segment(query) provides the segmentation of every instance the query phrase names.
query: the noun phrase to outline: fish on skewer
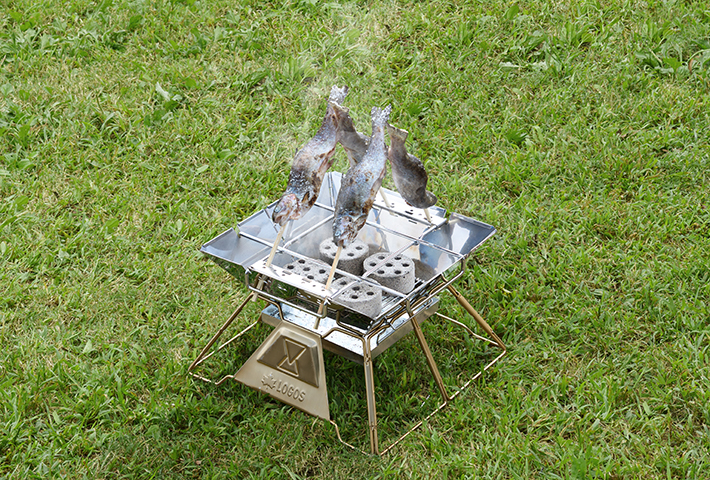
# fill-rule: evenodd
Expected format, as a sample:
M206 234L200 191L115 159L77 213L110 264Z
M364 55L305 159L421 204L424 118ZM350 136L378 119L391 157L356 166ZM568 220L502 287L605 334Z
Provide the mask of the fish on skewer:
M370 141L369 137L357 131L354 126L353 122L348 109L336 103L334 109L337 120L338 140L345 150L351 167L360 162L365 154Z
M421 160L407 152L405 142L408 135L408 131L387 125L391 143L388 150L388 158L390 163L393 181L398 191L406 202L413 207L425 209L434 205L438 199L434 194L426 190L428 175Z
M349 110L341 105L334 105L338 124L338 140L345 150L351 167L360 162L365 154L371 138L357 131L354 126L353 121L349 114ZM380 189L380 193L385 204L389 206L390 204L385 194L383 189Z
M434 205L437 201L437 197L426 189L428 176L422 162L416 157L406 151L405 141L409 133L405 130L399 129L388 124L388 129L392 145L388 149L388 156L392 170L393 179L397 189L408 204L415 207L424 209L428 215L427 208ZM349 110L339 105L335 105L335 111L338 121L339 141L346 151L351 167L361 161L369 144L370 139L365 135L357 131L349 114ZM389 205L383 191L384 202Z
M330 93L326 113L322 123L316 135L309 141L295 154L286 189L272 213L272 220L282 226L289 220L298 220L309 211L318 197L324 176L333 163L338 137L337 120L335 112L335 105L340 104L344 100L348 90L347 86L341 87L333 86Z
M335 150L337 143L337 122L333 106L340 103L344 100L348 90L347 86L339 87L333 86L330 93L325 116L317 133L306 145L296 152L290 173L287 188L272 212L272 220L281 226L265 266L270 267L288 221L299 219L309 211L318 197L324 176L333 163ZM258 292L263 287L264 281L262 276L253 295L254 302L258 297Z
M372 126L372 134L367 150L361 161L349 169L343 178L336 202L333 229L334 243L340 247L346 247L357 237L358 233L365 223L386 172L387 149L384 139L384 131L387 124L391 110L391 105L383 109L375 107L371 110Z

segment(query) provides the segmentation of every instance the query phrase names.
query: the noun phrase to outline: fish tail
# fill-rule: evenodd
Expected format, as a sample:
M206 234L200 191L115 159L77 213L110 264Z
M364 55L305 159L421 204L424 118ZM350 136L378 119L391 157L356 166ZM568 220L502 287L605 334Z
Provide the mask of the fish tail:
M377 107L373 107L371 111L371 118L374 126L384 128L385 125L387 125L391 111L391 105L389 105L383 109Z
M400 129L389 124L388 125L388 131L391 139L392 139L393 143L395 139L403 144L408 136L408 131L404 130L405 129Z
M334 85L331 90L330 95L328 101L339 104L343 102L348 92L348 86L339 87Z
M348 116L349 114L349 109L343 106L338 102L334 101L331 99L329 99L328 103L332 106L336 115L336 117L340 118L344 118Z

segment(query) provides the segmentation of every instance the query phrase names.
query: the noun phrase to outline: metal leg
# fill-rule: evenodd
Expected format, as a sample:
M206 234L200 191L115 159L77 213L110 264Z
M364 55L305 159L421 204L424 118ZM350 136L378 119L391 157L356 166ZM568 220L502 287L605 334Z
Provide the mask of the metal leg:
M413 315L410 314L410 321L412 324L415 334L424 354L425 354L426 360L429 367L442 396L445 402L449 402L450 398L447 393L441 376L435 361L432 355L419 324L416 320Z
M374 378L373 363L370 350L369 337L363 341L364 353L363 359L365 378L366 394L368 413L368 426L369 432L371 453L379 456L379 446L377 430L377 418L374 385Z
M506 350L505 346L499 337L495 333L487 323L480 315L470 304L463 295L454 288L452 284L447 287L454 296L457 301L476 321L481 328L496 342L501 349Z
M212 338L189 367L188 372L190 373L201 363L209 357L207 353L222 334L227 329L242 310L251 299L249 295L238 308L233 313L216 334ZM227 345L225 344L220 347L220 349Z
M481 316L470 304L452 285L445 286L454 296L460 305L474 318L476 322L485 332L489 338L482 337L476 334L465 324L438 313L437 316L457 326L461 327L473 338L484 341L491 345L500 347L503 351L464 384L458 387L452 396L447 393L443 380L424 335L421 327L411 309L411 305L407 305L410 321L431 373L443 398L443 402L440 405L393 443L381 451L379 445L373 362L370 344L373 335L360 336L348 331L336 328L339 332L361 339L363 346L363 358L368 416L368 430L370 442L370 453L374 455L384 455L420 426L443 408L503 357L507 353L505 345ZM217 382L203 377L194 373L195 369L215 354L239 338L260 321L255 322L232 338L215 347L217 340L232 323L251 299L253 295L249 295L209 341L189 368L189 373L196 378L219 385L229 379L234 379L235 375L228 375ZM366 453L358 448L344 441L341 437L338 425L333 420L329 420L335 427L338 440L350 448ZM284 319L284 315L279 306L280 317Z

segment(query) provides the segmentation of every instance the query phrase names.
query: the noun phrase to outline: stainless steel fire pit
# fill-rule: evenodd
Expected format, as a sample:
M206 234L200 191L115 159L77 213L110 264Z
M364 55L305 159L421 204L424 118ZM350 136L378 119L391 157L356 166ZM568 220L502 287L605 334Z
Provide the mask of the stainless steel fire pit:
M364 365L371 454L383 454L443 407L506 353L504 344L485 321L452 285L466 269L466 258L496 232L493 226L435 207L429 207L429 220L424 211L408 206L397 192L384 189L389 205L378 199L358 237L368 246L370 255L379 253L376 265L358 276L338 268L336 272L340 279L327 291L324 284L311 279L301 270L293 271L294 262L314 264L318 260L320 243L331 237L334 207L340 185L341 173L327 173L315 206L303 218L288 224L272 264L267 267L267 259L280 228L270 220L275 203L237 224L239 232L230 229L202 246L201 251L232 275L243 281L251 293L208 343L188 370L195 378L219 384L231 378L333 424L340 441L355 448L341 438L338 425L330 418L322 350L325 349ZM373 359L413 329L443 400L435 410L383 451L379 447L374 389ZM447 392L420 326L432 314L464 329L468 335L501 349L501 353L452 395ZM232 344L259 321L276 328L237 373L213 381L194 372L215 353ZM414 262L415 279L412 291L402 292L382 285L372 279L378 270L395 258L408 258ZM216 342L251 299L262 299L268 303L258 320L241 332L218 346ZM438 313L439 295L448 291L474 319L486 336L476 335L467 325ZM378 314L366 315L355 309L348 297L356 281L366 289L381 289L381 307Z

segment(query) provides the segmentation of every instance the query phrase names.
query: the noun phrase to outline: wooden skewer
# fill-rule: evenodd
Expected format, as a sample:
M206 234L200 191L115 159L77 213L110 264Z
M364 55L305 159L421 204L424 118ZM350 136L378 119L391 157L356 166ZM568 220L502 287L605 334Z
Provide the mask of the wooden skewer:
M325 286L325 290L330 290L330 286L334 277L335 271L343 248L342 244L339 246L334 258L330 273ZM318 315L322 314L324 307L325 303L321 303L318 310ZM319 320L317 320L316 323L315 328L318 328Z
M340 256L343 248L342 244L340 244L334 258L331 270L327 281L325 286L326 290L329 290L332 282L339 259Z
M269 256L266 262L266 268L270 267L273 260L286 227L287 222L281 226L279 231L275 240ZM260 279L258 284L257 289L253 294L253 300L256 301L258 296L258 292L263 286L264 283L263 274Z
M385 204L388 208L391 208L392 206L389 202L386 195L385 196L384 189L380 187L379 191Z
M281 227L278 233L271 251L266 263L266 268L269 268L272 262L276 252L278 246L280 242L286 227L287 221Z
M430 215L429 210L430 209L426 208L424 210L426 217L429 222L429 223L433 223Z

